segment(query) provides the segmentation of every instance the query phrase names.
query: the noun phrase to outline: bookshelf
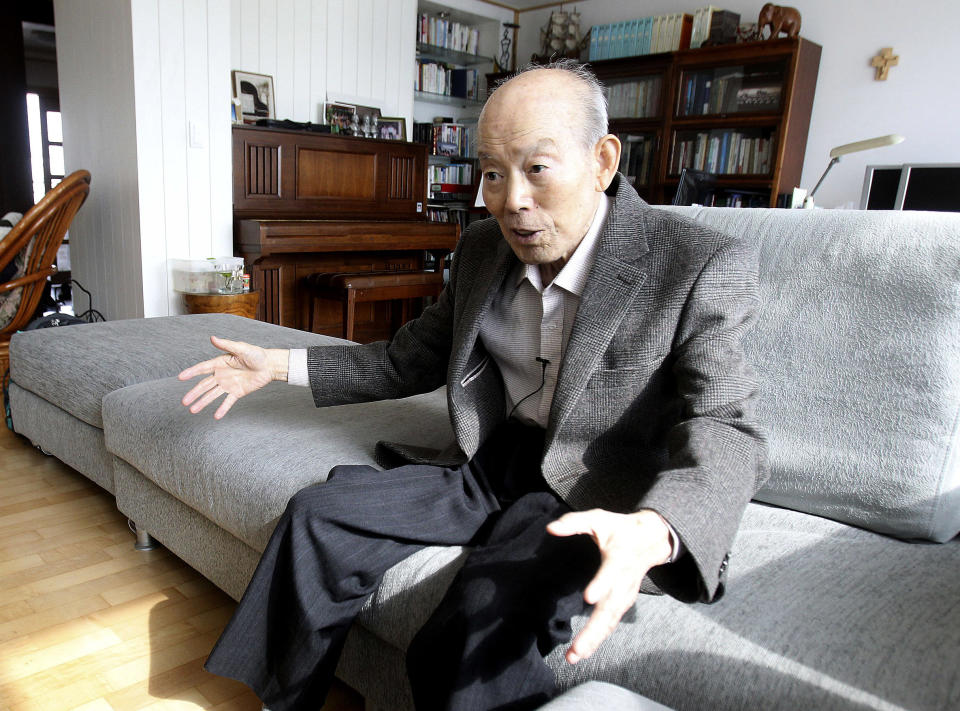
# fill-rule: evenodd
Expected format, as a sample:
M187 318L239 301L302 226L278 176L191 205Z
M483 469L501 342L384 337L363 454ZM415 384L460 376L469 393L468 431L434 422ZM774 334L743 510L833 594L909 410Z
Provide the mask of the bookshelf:
M427 219L436 222L455 222L465 227L475 218L485 216L485 211L474 207L479 179L479 173L472 142L478 116L486 96L485 76L496 66L492 55L499 51L499 37L506 12L492 6L490 14L476 14L476 3L419 1L416 44L417 78L414 92L414 120L413 141L429 145L425 179L427 183ZM446 83L442 89L434 74L441 74Z
M787 38L594 61L590 66L608 89L610 131L619 137L623 146L620 169L646 201L656 205L672 202L683 166L717 173L716 204L736 206L778 206L800 181L822 47L802 38ZM488 75L490 85L501 75Z
M801 37L717 46L635 57L593 62L593 69L609 89L611 131L619 136L624 146L621 168L644 198L657 205L672 201L682 167L717 173L716 204L736 206L777 206L799 185L822 47Z
M479 180L479 170L474 152L474 132L477 124L446 122L414 123L414 141L428 145L427 186L427 220L437 222L456 222L464 229L482 211L474 208Z

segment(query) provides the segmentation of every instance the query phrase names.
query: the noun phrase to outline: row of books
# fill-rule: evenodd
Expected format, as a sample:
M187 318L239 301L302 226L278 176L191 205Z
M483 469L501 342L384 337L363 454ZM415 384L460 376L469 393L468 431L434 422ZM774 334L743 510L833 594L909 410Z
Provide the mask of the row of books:
M471 220L469 211L462 209L456 209L428 207L426 211L427 220L432 222L451 223L455 223L459 224L462 230L468 226Z
M700 72L685 74L678 93L677 115L684 116L755 111L779 111L783 78L779 73L763 73L744 75L741 68L729 69L712 72Z
M767 137L756 133L748 134L739 130L723 129L715 129L709 132L687 133L675 133L671 155L670 173L677 174L684 167L716 174L766 174L772 171L772 160L776 138L775 133Z
M642 18L629 21L593 26L590 37L589 54L590 61L645 55L689 48L693 17L683 12L664 15Z
M649 184L655 147L655 138L651 135L628 135L620 135L622 147L619 170L634 187L641 186Z
M432 154L459 157L469 157L473 155L474 126L447 122L437 123L425 123L414 122L413 141L430 146Z
M662 80L660 74L634 81L617 83L607 85L608 110L610 118L643 118L655 116L660 113L660 99Z
M475 69L459 68L436 61L417 59L414 90L418 91L474 100L479 98L479 71Z
M728 41L736 38L736 34L739 24L740 14L712 6L708 6L694 11L690 48L700 48L706 40L722 41Z
M451 184L467 186L472 186L473 178L473 165L470 163L455 163L448 165L432 165L428 166L428 182L432 184Z
M439 17L431 16L427 13L422 13L418 16L417 27L417 34L418 42L446 49L463 52L476 55L478 51L479 32L477 28L457 22L452 21Z

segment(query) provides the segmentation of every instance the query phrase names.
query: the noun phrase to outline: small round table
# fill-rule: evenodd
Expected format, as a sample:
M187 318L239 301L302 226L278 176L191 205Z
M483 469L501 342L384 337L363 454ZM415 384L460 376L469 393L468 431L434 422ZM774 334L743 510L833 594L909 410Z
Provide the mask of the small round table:
M259 291L254 291L231 294L204 294L184 293L183 296L187 311L192 314L207 313L227 313L255 319L259 301Z

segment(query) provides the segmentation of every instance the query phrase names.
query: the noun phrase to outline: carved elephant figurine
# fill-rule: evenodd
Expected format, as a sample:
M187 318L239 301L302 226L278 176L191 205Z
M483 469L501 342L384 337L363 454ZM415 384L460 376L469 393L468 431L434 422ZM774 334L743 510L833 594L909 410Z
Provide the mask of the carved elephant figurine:
M776 39L782 31L790 38L797 37L800 31L801 23L801 14L796 8L776 5L767 2L760 11L757 28L761 38L765 27L769 26L771 30L769 39Z

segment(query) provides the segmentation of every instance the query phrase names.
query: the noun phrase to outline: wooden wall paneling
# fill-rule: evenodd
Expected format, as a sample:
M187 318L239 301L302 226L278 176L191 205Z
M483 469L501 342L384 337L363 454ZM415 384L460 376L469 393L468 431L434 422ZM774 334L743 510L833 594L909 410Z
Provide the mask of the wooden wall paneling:
M324 123L323 107L327 86L327 48L329 41L327 29L327 22L328 4L327 0L313 0L312 4L310 40L310 82L306 99L308 112L297 116L316 123Z
M276 66L274 74L275 102L276 119L292 118L294 114L294 101L298 88L295 83L294 71L297 65L296 59L298 48L295 41L297 25L293 0L283 0L277 3L276 26Z
M399 93L406 87L413 87L412 76L410 81L406 81L401 74L401 68L406 65L401 61L396 61L396 57L408 57L413 55L404 54L401 44L401 40L406 33L395 29L404 27L403 4L398 2L386 2L384 7L377 10L388 19L385 23L377 23L382 25L386 36L382 38L374 38L376 43L382 42L385 47L385 54L384 58L385 70L383 74L384 86L384 94L391 91ZM403 104L402 99L398 98L396 115L407 115L408 109ZM412 112L407 127L408 140L412 139Z
M313 68L310 31L312 24L312 4L310 0L294 0L293 11L294 35L291 45L293 49L293 63L291 87L292 91L292 103L290 112L285 117L301 116L310 117L304 120L313 120L313 113L310 106L311 100L311 79L310 75Z
M387 83L387 74L390 64L399 64L399 54L390 56L387 51L387 39L389 34L399 34L399 28L405 26L401 24L389 25L390 3L386 0L369 0L371 16L378 19L367 26L370 34L370 64L369 95L377 97L385 97L397 91L398 84L391 85ZM394 113L389 113L385 115L397 115Z
M180 80L184 98L183 112L184 140L179 151L184 152L186 165L185 198L188 229L182 238L175 234L168 236L168 246L171 238L177 242L178 251L171 249L169 256L174 258L220 256L213 250L211 230L211 176L208 150L210 141L208 133L209 115L208 93L210 69L207 50L208 25L204 2L198 8L196 3L185 2L182 7L180 31L183 37L182 62L185 72Z
M296 199L313 198L319 199L336 198L375 200L377 196L377 157L373 154L360 154L321 150L301 147L298 151L297 162Z
M238 69L246 71L258 72L260 64L259 11L260 7L259 0L233 0L233 18L237 24L234 29L234 34L232 47L233 65L230 69Z
M208 162L209 166L210 236L209 256L233 254L232 223L232 138L228 112L222 108L230 105L232 90L225 78L229 76L231 57L230 36L224 29L230 25L231 9L231 0L207 0L208 21L207 44L208 61L207 90ZM194 245L200 243L196 236L191 235Z
M326 87L327 93L339 92L343 90L344 82L344 60L343 56L345 48L349 50L349 46L346 42L343 32L344 0L329 0L327 4L326 47Z
M341 93L363 96L369 96L369 87L360 84L360 77L359 66L361 62L368 62L369 58L365 51L369 48L365 41L361 47L361 38L359 7L356 0L352 0L343 4L343 14L340 28L343 38L343 54L339 85L337 90ZM363 25L365 33L369 30L369 18L365 18Z
M278 31L277 24L277 0L260 0L259 9L259 27L258 38L259 42L258 69L247 70L272 76L276 87L278 63L277 58Z

